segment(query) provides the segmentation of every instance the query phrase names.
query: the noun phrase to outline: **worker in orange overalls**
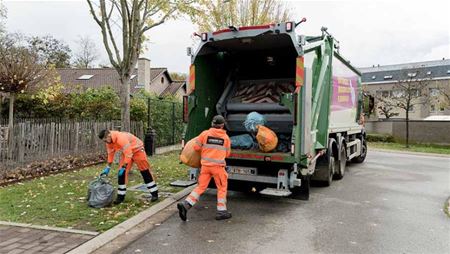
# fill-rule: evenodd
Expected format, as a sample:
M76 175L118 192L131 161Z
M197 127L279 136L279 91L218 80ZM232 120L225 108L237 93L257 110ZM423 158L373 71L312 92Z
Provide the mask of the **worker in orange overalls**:
M211 179L213 177L217 188L217 207L216 220L228 219L232 217L231 213L227 211L226 201L228 180L228 175L225 169L226 163L225 158L229 156L231 151L230 149L231 143L229 138L224 129L225 119L220 115L213 117L212 128L203 132L197 137L196 144L194 147L195 150L201 152L201 169L198 181L198 185L185 200L177 204L180 218L184 221L186 221L187 211L196 203L207 188Z
M128 173L131 169L134 162L136 164L151 195L151 202L158 200L158 188L151 173L149 164L147 160L147 156L144 150L143 142L135 136L128 132L124 132L105 130L101 130L98 137L104 141L106 145L108 156L107 162L108 164L106 168L102 171L101 175L108 175L114 158L115 153L120 151L123 155L119 164L118 181L118 188L117 197L113 204L119 204L124 201L126 193L126 184L128 180Z

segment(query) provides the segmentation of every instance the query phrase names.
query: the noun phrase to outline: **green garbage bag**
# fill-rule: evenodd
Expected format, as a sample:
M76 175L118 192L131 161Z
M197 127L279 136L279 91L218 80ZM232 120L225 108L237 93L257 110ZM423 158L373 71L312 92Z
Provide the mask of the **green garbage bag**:
M88 189L87 200L90 207L96 208L100 208L108 206L112 203L114 195L114 188L107 178L103 176L99 176L94 180L89 183Z

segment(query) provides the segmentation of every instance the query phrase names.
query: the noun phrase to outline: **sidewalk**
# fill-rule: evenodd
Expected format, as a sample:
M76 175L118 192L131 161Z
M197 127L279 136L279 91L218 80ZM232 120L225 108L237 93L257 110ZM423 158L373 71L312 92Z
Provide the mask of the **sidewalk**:
M65 253L87 241L95 237L95 235L59 231L18 226L8 225L0 225L0 238L2 239L0 243L0 254L7 254L28 253L26 254L37 253L50 254Z

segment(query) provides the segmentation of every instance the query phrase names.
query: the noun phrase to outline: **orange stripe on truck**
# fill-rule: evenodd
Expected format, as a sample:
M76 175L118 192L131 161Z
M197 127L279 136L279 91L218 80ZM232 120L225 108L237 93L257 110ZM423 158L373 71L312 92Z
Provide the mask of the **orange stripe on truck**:
M195 65L193 64L191 64L189 74L189 94L193 92L195 89Z
M303 86L304 82L304 57L302 56L298 57L297 56L296 67L296 87L300 87Z

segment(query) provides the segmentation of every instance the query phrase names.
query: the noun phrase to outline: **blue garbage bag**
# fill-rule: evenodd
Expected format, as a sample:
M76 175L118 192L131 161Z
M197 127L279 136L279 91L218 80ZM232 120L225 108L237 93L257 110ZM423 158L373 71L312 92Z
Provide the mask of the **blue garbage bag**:
M262 115L256 112L252 112L248 114L245 121L244 122L244 126L247 131L252 133L256 133L257 131L256 125L265 125L266 121L265 117Z
M247 134L241 134L243 135L239 135L230 137L231 143L231 148L234 149L242 149L247 150L251 149L255 147L256 143L252 137L251 135Z

